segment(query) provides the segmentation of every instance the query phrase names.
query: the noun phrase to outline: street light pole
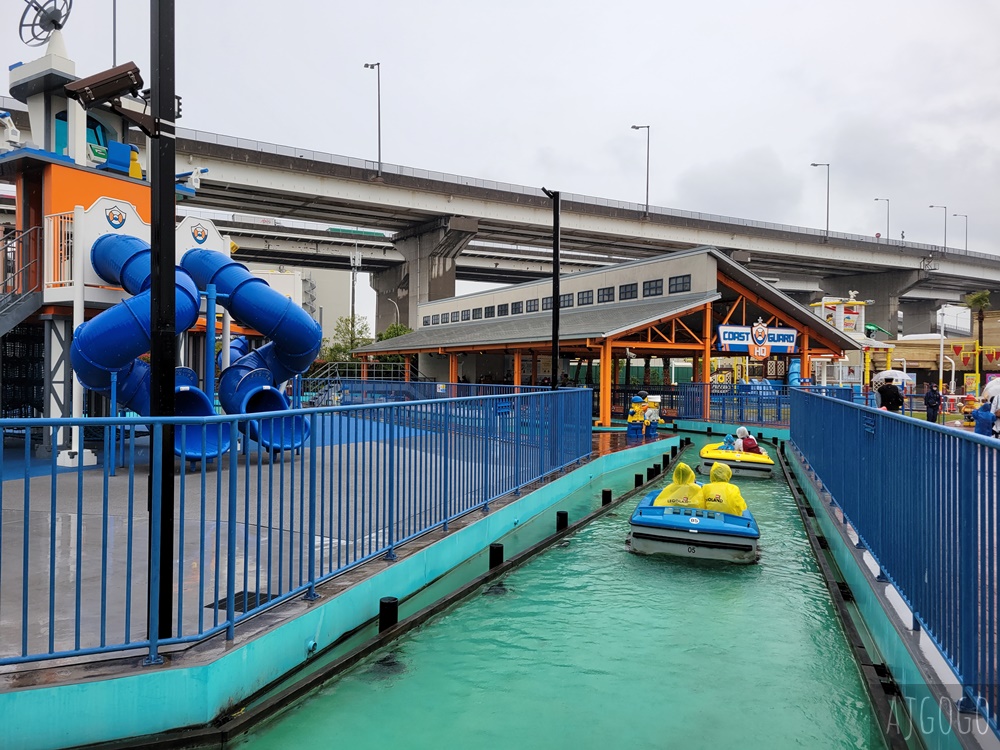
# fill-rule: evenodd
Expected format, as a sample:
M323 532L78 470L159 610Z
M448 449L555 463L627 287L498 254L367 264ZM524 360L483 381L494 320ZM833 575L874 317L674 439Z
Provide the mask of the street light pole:
M649 184L650 162L650 125L632 125L631 128L637 130L645 129L647 133L646 166L646 181L645 204L645 210L644 214L647 218L649 215Z
M968 216L964 214L957 214L953 214L954 217L963 217L965 220L965 248L966 254L968 251Z
M356 327L356 315L355 311L356 303L356 285L357 271L361 261L360 253L355 245L355 251L350 254L351 274L351 296L350 300L351 310L351 320L350 347L352 351L355 347Z
M829 216L830 194L830 163L811 163L811 167L819 167L821 166L826 168L827 185L826 186L826 229L825 231L826 239L827 243L829 239Z
M398 305L393 299L387 297L387 300L394 306L396 315L395 321L398 326L400 319L400 313Z
M889 241L889 199L879 198L874 198L875 201L886 201L886 235L887 244Z
M939 208L943 209L944 221L944 235L943 252L947 250L947 207L942 205L930 205L929 208Z
M377 178L382 179L382 163L381 140L381 105L380 82L380 61L373 63L365 63L364 66L367 69L375 69L377 76L377 119L378 163Z

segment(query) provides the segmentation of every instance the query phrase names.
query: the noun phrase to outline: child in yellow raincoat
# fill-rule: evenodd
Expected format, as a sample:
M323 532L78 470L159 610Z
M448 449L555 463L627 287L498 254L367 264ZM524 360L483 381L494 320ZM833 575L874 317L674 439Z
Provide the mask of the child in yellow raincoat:
M673 475L673 482L663 489L654 500L653 506L675 506L701 509L705 507L703 499L702 488L696 483L694 471L685 463L679 462L675 468Z
M747 507L738 487L730 482L732 475L732 470L728 465L716 462L712 466L710 472L710 482L702 487L705 509L740 516Z

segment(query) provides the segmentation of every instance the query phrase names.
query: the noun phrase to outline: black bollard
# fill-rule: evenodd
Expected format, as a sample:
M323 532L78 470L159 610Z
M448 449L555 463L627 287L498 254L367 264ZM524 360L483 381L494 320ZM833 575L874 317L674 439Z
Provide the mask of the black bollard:
M489 547L489 569L493 569L501 565L504 560L504 545L501 543L491 543Z
M714 434L713 433L713 428L710 426L708 426L707 430L707 434L710 435Z
M381 633L397 624L398 620L398 599L395 597L384 597L380 599L379 614L379 632Z
M602 489L602 506L610 505L612 501L612 490L607 488Z
M669 454L665 453L663 453L661 457L662 465L664 467L666 467L669 463L670 459L672 458Z
M778 437L776 436L772 436L772 444L774 445L778 445Z
M646 472L646 482L650 481L654 479L656 475L654 467L647 467Z
M662 472L662 465L659 463L654 463L653 466L654 470L654 474L655 476L659 476Z
M678 446L672 446L670 456L672 461L677 456L678 450Z
M764 441L764 437L762 432L758 432L758 436L757 437L758 441Z
M568 528L568 511L557 511L556 516L556 531L560 532Z
M690 445L691 443L691 438L688 436L687 435L684 439L684 444L686 445Z
M636 488L641 487L644 482L642 474L634 474L634 485Z

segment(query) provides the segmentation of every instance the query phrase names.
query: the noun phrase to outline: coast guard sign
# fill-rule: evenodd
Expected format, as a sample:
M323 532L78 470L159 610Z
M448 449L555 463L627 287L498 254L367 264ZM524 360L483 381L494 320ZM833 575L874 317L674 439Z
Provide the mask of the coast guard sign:
M753 326L741 326L719 325L718 330L718 345L722 351L747 354L754 359L765 359L772 353L792 354L797 352L797 333L796 329L780 328L770 328L759 319Z

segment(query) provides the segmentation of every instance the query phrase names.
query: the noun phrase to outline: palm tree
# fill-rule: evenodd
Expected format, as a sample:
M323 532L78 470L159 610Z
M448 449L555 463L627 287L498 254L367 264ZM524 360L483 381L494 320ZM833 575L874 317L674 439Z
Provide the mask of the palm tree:
M983 374L983 330L985 315L985 310L990 308L990 292L986 290L967 294L964 301L964 305L977 312L978 332L977 367L979 372Z

